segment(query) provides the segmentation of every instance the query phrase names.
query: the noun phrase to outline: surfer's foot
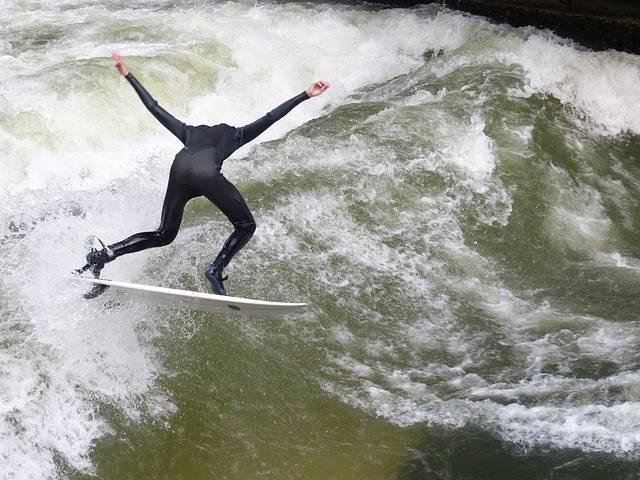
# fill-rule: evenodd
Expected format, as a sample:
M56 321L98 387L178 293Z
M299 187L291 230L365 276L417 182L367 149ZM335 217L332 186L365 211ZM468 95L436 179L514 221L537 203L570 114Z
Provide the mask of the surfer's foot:
M211 263L205 273L206 277L211 283L211 287L212 291L219 295L226 295L226 291L224 287L223 283L228 277L222 277L222 270L219 266L214 263Z
M105 247L99 250L94 248L86 255L87 264L80 269L76 269L74 273L81 274L88 270L90 271L95 278L99 278L102 269L106 263L115 259L115 256L111 250ZM92 287L93 288L82 296L86 299L92 299L104 293L110 286L97 284Z
M101 270L104 268L105 264L114 259L115 257L112 250L111 250L106 247L101 248L100 250L92 248L86 256L87 265L89 265L88 270L92 273L95 278L99 278Z
M82 271L89 270L95 278L99 278L101 270L104 268L105 264L115 259L115 253L98 238L94 236L88 236L86 242L91 247L86 257L87 264L83 267ZM102 248L96 248L90 244L97 245L96 240Z
M91 247L86 257L87 262L83 267L76 269L74 273L81 274L88 270L90 271L94 278L99 278L100 274L106 263L110 262L116 258L115 253L109 248L99 239L93 236L88 236L86 242L88 247L97 240L103 248ZM97 284L93 286L91 290L82 296L86 299L92 299L104 293L110 286Z

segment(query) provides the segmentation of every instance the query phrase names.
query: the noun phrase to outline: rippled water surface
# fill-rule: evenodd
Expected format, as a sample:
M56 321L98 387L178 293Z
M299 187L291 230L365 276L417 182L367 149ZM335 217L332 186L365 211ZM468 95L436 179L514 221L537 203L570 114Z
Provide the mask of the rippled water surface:
M616 52L590 53L545 32L501 26L436 6L386 10L331 4L0 0L0 227L0 479L450 479L637 479L640 455L640 58ZM229 267L228 290L237 296L309 302L307 312L284 318L258 318L185 311L133 302L112 292L86 303L67 272L83 263L83 237L92 232L109 242L157 226L168 170L179 143L150 116L108 58L112 50L121 50L133 72L165 108L189 124L246 124L320 77L334 82L327 94L304 103L260 138L225 161L224 173L243 193L259 224L254 239ZM231 229L226 219L203 199L188 204L182 229L173 245L121 258L104 269L107 278L207 291L203 271Z

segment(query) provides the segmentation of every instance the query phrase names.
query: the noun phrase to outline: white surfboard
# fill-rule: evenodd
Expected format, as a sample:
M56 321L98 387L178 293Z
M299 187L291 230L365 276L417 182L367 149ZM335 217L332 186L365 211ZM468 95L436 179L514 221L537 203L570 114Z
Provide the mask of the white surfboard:
M91 284L105 285L115 290L121 291L133 296L143 298L153 303L206 311L232 311L250 315L281 315L295 312L305 307L307 303L290 303L274 302L197 292L161 287L122 282L105 279L98 279L83 277L72 277Z

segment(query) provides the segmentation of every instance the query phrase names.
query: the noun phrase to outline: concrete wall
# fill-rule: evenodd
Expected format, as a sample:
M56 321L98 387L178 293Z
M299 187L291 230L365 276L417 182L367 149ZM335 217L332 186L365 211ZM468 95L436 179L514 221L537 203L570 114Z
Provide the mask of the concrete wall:
M488 17L496 21L508 23L514 26L523 26L530 25L541 28L547 28L564 37L571 38L587 47L598 50L602 50L611 48L640 55L640 0L504 0L441 0L437 3L443 3L450 8ZM426 0L392 0L384 3L397 6L413 6L420 4L437 2Z

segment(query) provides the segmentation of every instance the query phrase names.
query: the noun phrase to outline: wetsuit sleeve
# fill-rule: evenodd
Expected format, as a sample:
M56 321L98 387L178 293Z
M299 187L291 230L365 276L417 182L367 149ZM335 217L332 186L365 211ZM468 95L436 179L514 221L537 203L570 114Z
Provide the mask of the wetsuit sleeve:
M187 126L158 105L157 101L151 96L131 73L128 73L125 77L133 87L145 106L153 116L185 145L187 142Z
M296 106L302 102L310 98L307 93L304 91L299 94L286 101L262 117L251 123L237 129L235 148L239 148L254 139L274 123L283 117L288 113Z

